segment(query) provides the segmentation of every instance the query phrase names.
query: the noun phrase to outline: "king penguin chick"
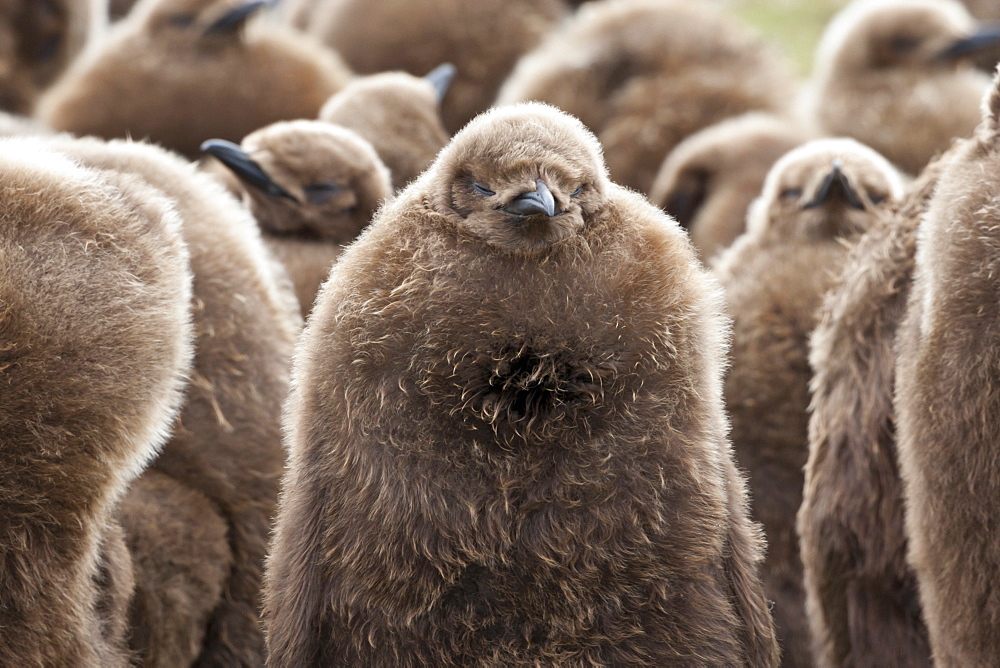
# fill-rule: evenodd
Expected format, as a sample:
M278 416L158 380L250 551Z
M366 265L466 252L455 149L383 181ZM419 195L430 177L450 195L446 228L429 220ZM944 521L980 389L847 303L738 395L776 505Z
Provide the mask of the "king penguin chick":
M772 114L752 112L745 115L726 120L695 133L677 145L660 168L650 194L651 201L661 207L687 229L702 260L707 260L731 245L734 240L746 230L746 216L749 205L760 193L767 173L778 159L808 139L806 132L787 120Z
M393 187L398 190L415 178L431 163L439 150L447 143L449 136L442 123L440 106L457 71L451 64L443 64L421 78L400 72L379 74L356 78L325 103L319 114L319 120L340 125L350 129L372 144L379 156L391 172Z
M1000 76L984 101L984 119L973 138L965 141L946 166L918 231L914 282L897 340L897 380L895 400L898 417L898 454L904 492L909 561L916 575L935 666L984 666L994 664L1000 654L1000 592L994 584L1000 576L1000 549L995 538L1000 516L995 500L1000 494L1000 467L996 458L1000 435L998 389L1000 313L996 296L1000 290L1000 227L998 221L1000 202Z
M168 437L183 396L184 381L191 362L193 332L190 321L191 278L179 220L167 199L137 180L87 170L29 140L0 140L0 448L0 654L6 666L127 666L127 657L101 627L98 554L115 504Z
M546 101L580 118L602 140L612 178L618 183L648 193L659 168L669 152L685 137L723 119L753 110L783 111L794 92L793 78L778 53L719 10L697 3L657 0L628 0L585 7L521 60L499 94L498 104L530 100Z
M757 571L762 542L747 516L743 486L728 446L720 392L726 330L718 287L699 264L682 229L643 198L609 182L596 139L579 121L547 105L529 104L497 109L482 115L457 134L428 170L388 205L334 266L299 345L287 418L290 461L268 564L264 612L271 665L663 665L668 662L768 666L778 661L773 629Z
M143 0L110 33L104 45L76 63L69 73L39 102L38 118L56 130L107 138L124 137L144 138L197 159L201 142L214 136L237 142L251 131L280 120L315 117L324 102L347 82L349 74L336 55L303 36L281 31L273 25L243 26L267 1L199 0Z
M258 601L266 543L284 461L279 425L280 405L286 393L291 351L301 325L288 277L266 251L253 218L208 175L199 174L193 165L155 146L122 141L58 138L50 140L53 146L88 165L138 176L170 196L183 220L183 232L189 247L194 281L194 319L196 330L196 352L191 383L174 433L151 468L206 496L225 521L233 562L220 597L206 627L204 643L195 648L198 661L206 665L260 665L263 660L263 640L258 621ZM148 630L149 634L169 631L164 624Z
M522 55L534 48L569 11L561 0L422 0L418 3L408 0L328 0L313 10L309 32L340 53L351 68L359 74L373 74L386 71L401 70L420 77L442 63L450 62L456 65L457 73L441 112L447 132L454 133L474 116L491 105L501 85Z
M241 146L219 140L206 141L202 149L221 161L241 181L243 202L254 216L272 253L284 264L293 282L303 315L308 315L320 286L344 246L352 241L370 221L379 205L393 194L389 172L379 159L371 145L348 129L314 121L301 120L276 123L246 136Z
M1000 44L1000 32L993 27L977 31L973 20L957 0L855 0L830 22L818 48L811 92L806 99L808 117L826 134L851 136L875 149L904 171L917 175L933 156L947 149L953 139L969 136L980 120L979 103L990 81L987 75L975 69L969 59L979 51Z
M897 463L893 404L896 331L903 316L913 273L917 226L936 185L946 158L942 157L928 165L897 208L876 214L869 230L850 251L840 276L825 296L818 323L810 340L811 394L809 429L809 456L805 469L803 500L797 518L809 620L818 666L931 666L931 655L925 625L922 621L915 577L906 562L902 490Z
M848 253L845 242L860 236L870 225L875 207L902 194L902 181L896 170L880 155L850 139L825 139L812 141L783 156L769 172L761 196L754 203L748 216L748 231L719 258L716 270L725 288L734 322L733 363L725 382L725 397L732 421L732 438L738 464L749 472L753 517L763 524L769 552L762 568L765 593L774 602L774 614L785 666L812 665L795 520L801 499L808 440L808 342L823 295L835 278Z

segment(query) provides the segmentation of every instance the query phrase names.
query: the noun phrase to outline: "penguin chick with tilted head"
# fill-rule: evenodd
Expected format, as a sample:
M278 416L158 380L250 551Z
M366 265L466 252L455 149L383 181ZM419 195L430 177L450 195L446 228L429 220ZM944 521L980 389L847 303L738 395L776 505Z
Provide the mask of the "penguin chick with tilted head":
M1000 169L1000 75L984 101L984 119L974 135L960 146L946 165L918 230L914 281L897 338L896 385L895 401L898 428L897 449L904 492L908 560L915 572L935 666L991 666L1000 654L1000 592L994 584L1000 576L1000 547L994 537L1000 516L995 500L1000 492L1000 467L996 456L1000 435L996 418L1000 405L1000 347L1000 311L996 297L1000 288L1000 181L995 177Z
M901 169L917 175L933 156L949 147L953 139L969 136L980 120L979 101L990 83L987 75L975 69L969 59L980 50L1000 44L1000 30L990 28L979 29L958 0L855 0L830 22L818 47L811 91L805 99L807 115L824 134L851 136L875 149Z
M501 85L521 56L534 48L569 11L561 0L425 0L415 3L411 0L328 0L314 9L308 31L339 52L354 71L363 75L399 69L420 77L445 62L456 64L457 72L441 111L445 127L450 134L456 132L475 115L491 105Z
M719 259L715 269L726 289L730 312L734 319L733 362L725 382L725 398L732 422L732 438L738 464L749 472L753 517L762 523L769 545L762 572L766 595L775 602L773 610L785 665L807 666L812 664L795 520L801 502L804 465L807 459L809 382L808 343L824 293L829 288L847 256L847 242L857 238L870 226L875 208L902 195L902 181L895 169L874 151L850 139L812 140L782 157L769 172L761 196L751 205L747 231Z
M347 127L372 144L379 156L391 172L393 188L401 189L429 166L438 152L448 142L449 136L442 123L439 107L456 73L455 66L445 63L421 78L400 72L379 74L356 78L325 103L319 114L319 120Z
M336 55L303 36L265 24L243 27L267 2L263 0L143 0L110 33L104 43L75 64L69 73L47 93L39 104L38 117L56 130L107 138L124 137L144 138L196 159L201 142L213 136L237 142L251 131L280 120L315 117L324 102L345 84L350 74Z
M734 240L746 230L746 216L748 207L761 191L767 173L778 159L808 139L807 132L779 116L758 112L752 113L726 120L697 132L681 142L669 155L660 168L650 194L651 201L661 207L687 229L701 258L707 260L731 245Z
M299 345L286 420L290 460L268 564L264 614L271 665L659 665L675 662L767 666L778 660L772 625L757 573L762 539L747 517L744 490L729 449L720 391L726 331L718 286L700 266L682 229L644 199L609 182L596 139L579 121L547 105L525 104L484 113L456 135L430 168L388 205L334 266Z
M657 0L628 0L585 7L521 60L499 94L498 104L530 100L546 101L580 118L602 141L613 180L647 194L660 167L671 150L687 136L718 121L753 110L783 111L794 93L794 81L786 65L770 47L720 10L697 3Z
M277 123L247 135L241 146L220 140L208 140L201 148L222 162L241 181L243 202L256 219L269 249L285 266L294 285L302 313L308 315L320 286L345 245L351 242L370 221L380 204L392 195L390 175L370 144L348 129L315 121L300 120Z
M915 577L906 563L906 540L903 525L903 502L897 462L893 403L896 331L903 316L912 278L917 228L947 157L933 161L910 188L899 206L875 213L871 227L849 253L839 278L826 294L810 344L809 362L814 374L810 383L809 456L805 469L803 500L797 519L814 656L819 666L931 666L931 658L926 629L921 617Z
M190 320L191 278L178 218L165 197L135 179L85 169L29 140L0 140L0 452L0 655L5 666L128 666L120 644L123 629L102 628L99 553L115 504L167 438L182 400L185 376L190 367L193 335Z
M199 663L207 665L259 665L263 660L263 640L258 621L258 601L266 544L285 458L280 435L280 405L286 393L291 351L301 323L287 276L266 251L253 218L210 176L198 173L195 166L161 148L140 143L63 138L50 140L52 146L89 166L137 176L169 195L182 218L184 236L190 251L194 298L193 316L196 330L196 352L190 387L175 431L150 469L207 498L225 523L233 561L221 594L204 629L204 641L193 649ZM144 633L189 637L176 628L194 620L179 606L180 617L161 623L156 619L140 620L148 627ZM205 571L214 567L206 554Z
M46 87L53 83L86 46L88 40L98 38L103 31L106 21L104 0L4 0L0 5L0 109L21 114L30 114L38 97Z

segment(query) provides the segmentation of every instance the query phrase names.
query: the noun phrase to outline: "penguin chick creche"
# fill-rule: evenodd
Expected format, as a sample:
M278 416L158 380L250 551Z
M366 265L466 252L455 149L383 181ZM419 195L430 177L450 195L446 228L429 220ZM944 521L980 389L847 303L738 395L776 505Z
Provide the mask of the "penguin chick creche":
M789 106L795 85L788 67L770 47L743 26L707 3L655 0L627 0L586 6L519 62L498 96L498 104L532 100L548 102L580 118L598 137L604 147L611 176L618 183L648 194L660 165L673 148L687 136L718 121L753 110L780 112Z
M688 230L695 246L703 260L707 260L729 246L746 228L747 208L760 192L768 171L779 158L808 139L807 133L790 121L775 115L753 112L711 126L688 137L673 150L662 165L652 188L649 199L674 217Z
M439 150L447 143L449 136L441 122L440 107L456 71L455 67L448 63L434 69L424 77L416 77L402 72L378 74L354 79L338 93L325 103L319 114L319 120L341 125L354 131L372 145L390 171L394 188L400 189L421 173L433 160Z
M989 83L988 76L976 70L968 59L982 49L1000 44L1000 29L978 28L963 6L955 0L855 0L830 22L818 47L807 113L825 134L851 136L877 150L902 170L917 175L935 154L946 150L954 138L967 137L980 121L979 102Z
M338 56L303 36L264 23L243 27L267 2L256 0L237 3L230 0L141 0L126 19L117 24L102 45L77 62L68 74L47 92L39 104L38 117L54 129L109 138L124 137L145 138L196 159L201 142L214 136L236 142L252 131L279 120L315 117L325 100L342 87L350 75Z
M998 217L1000 198L1000 76L983 102L984 118L975 135L958 148L944 170L918 230L914 280L904 320L897 335L896 388L895 401L898 417L897 448L904 493L908 559L916 574L935 666L991 666L1000 654L1000 591L994 585L1000 575L1000 549L994 537L1000 514L994 501L1000 493L1000 469L996 456L1000 437L998 389L1000 314L997 298L1000 273Z
M310 311L317 292L344 245L350 243L370 221L379 205L392 194L389 173L369 144L348 129L314 121L300 120L277 123L247 135L241 146L218 140L204 142L202 149L219 159L239 178L244 190L244 201L260 225L263 238L277 258L285 265L294 284L303 315Z
M127 666L127 657L104 634L121 635L100 623L103 592L94 589L100 577L98 555L114 505L167 438L182 399L185 376L190 367L193 335L190 319L191 276L178 218L165 197L136 180L87 170L31 140L0 141L0 444L0 651L4 664L14 666Z
M609 182L596 139L574 118L545 105L521 105L488 111L460 131L426 172L386 207L334 267L300 342L287 418L290 461L268 565L264 613L271 665L466 665L593 664L662 665L669 662L776 665L777 657L771 622L756 571L762 543L746 516L744 489L729 452L720 394L725 332L717 287L697 261L681 229L646 200Z
M748 471L754 518L763 524L769 550L762 570L766 596L775 601L773 609L784 665L808 666L812 664L795 520L800 505L808 440L808 339L816 323L816 311L847 255L846 240L856 239L870 226L875 205L899 198L903 187L898 173L882 156L850 139L828 139L811 141L782 157L769 172L761 196L751 207L747 231L719 259L716 270L725 288L734 327L732 366L725 380L725 397L732 421L732 437L737 463Z

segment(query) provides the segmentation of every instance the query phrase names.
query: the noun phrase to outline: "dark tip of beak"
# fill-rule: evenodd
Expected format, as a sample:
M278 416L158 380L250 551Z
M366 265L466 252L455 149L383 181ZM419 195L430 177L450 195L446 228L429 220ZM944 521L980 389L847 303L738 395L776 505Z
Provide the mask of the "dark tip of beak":
M271 0L252 0L236 7L222 16L206 28L205 35L235 32L257 11L271 4Z
M211 139L201 143L200 150L217 158L243 182L271 196L282 197L298 202L298 199L272 180L270 176L238 145L222 139Z
M556 213L555 201L551 192L543 181L536 180L536 190L518 196L501 209L504 211L519 216L528 216L542 214L552 218Z
M434 86L437 93L437 100L440 104L449 89L457 71L456 67L450 63L445 63L440 65L423 77Z
M937 57L941 60L952 61L977 54L987 49L1000 47L1000 26L993 25L982 29L968 37L957 40L939 53Z
M832 170L821 183L813 199L800 206L803 210L815 208L825 204L833 196L838 194L850 207L860 210L865 209L865 205L858 195L856 191L842 171L840 160L835 160L832 165Z

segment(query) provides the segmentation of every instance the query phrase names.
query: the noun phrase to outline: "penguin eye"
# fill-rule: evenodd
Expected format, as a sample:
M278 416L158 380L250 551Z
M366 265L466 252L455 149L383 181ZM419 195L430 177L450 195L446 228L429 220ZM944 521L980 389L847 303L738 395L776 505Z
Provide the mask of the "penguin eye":
M780 194L781 198L786 199L799 199L802 195L802 190L798 188L790 188L783 190Z
M190 27L195 21L195 16L192 14L174 14L169 17L169 22L172 26L182 28Z
M890 48L894 51L902 53L908 52L914 50L920 43L922 41L914 37L904 36L893 38L890 42Z
M333 183L317 183L304 186L303 190L305 191L307 201L311 204L319 206L328 203L343 188L337 184Z
M574 198L578 196L582 193L585 188L586 184L582 184L574 190L570 195L571 198Z
M881 195L877 195L873 194L869 198L873 205L878 205L886 201L886 197Z
M472 185L474 190L479 194L485 196L489 196L497 194L493 190L481 184L474 182Z

